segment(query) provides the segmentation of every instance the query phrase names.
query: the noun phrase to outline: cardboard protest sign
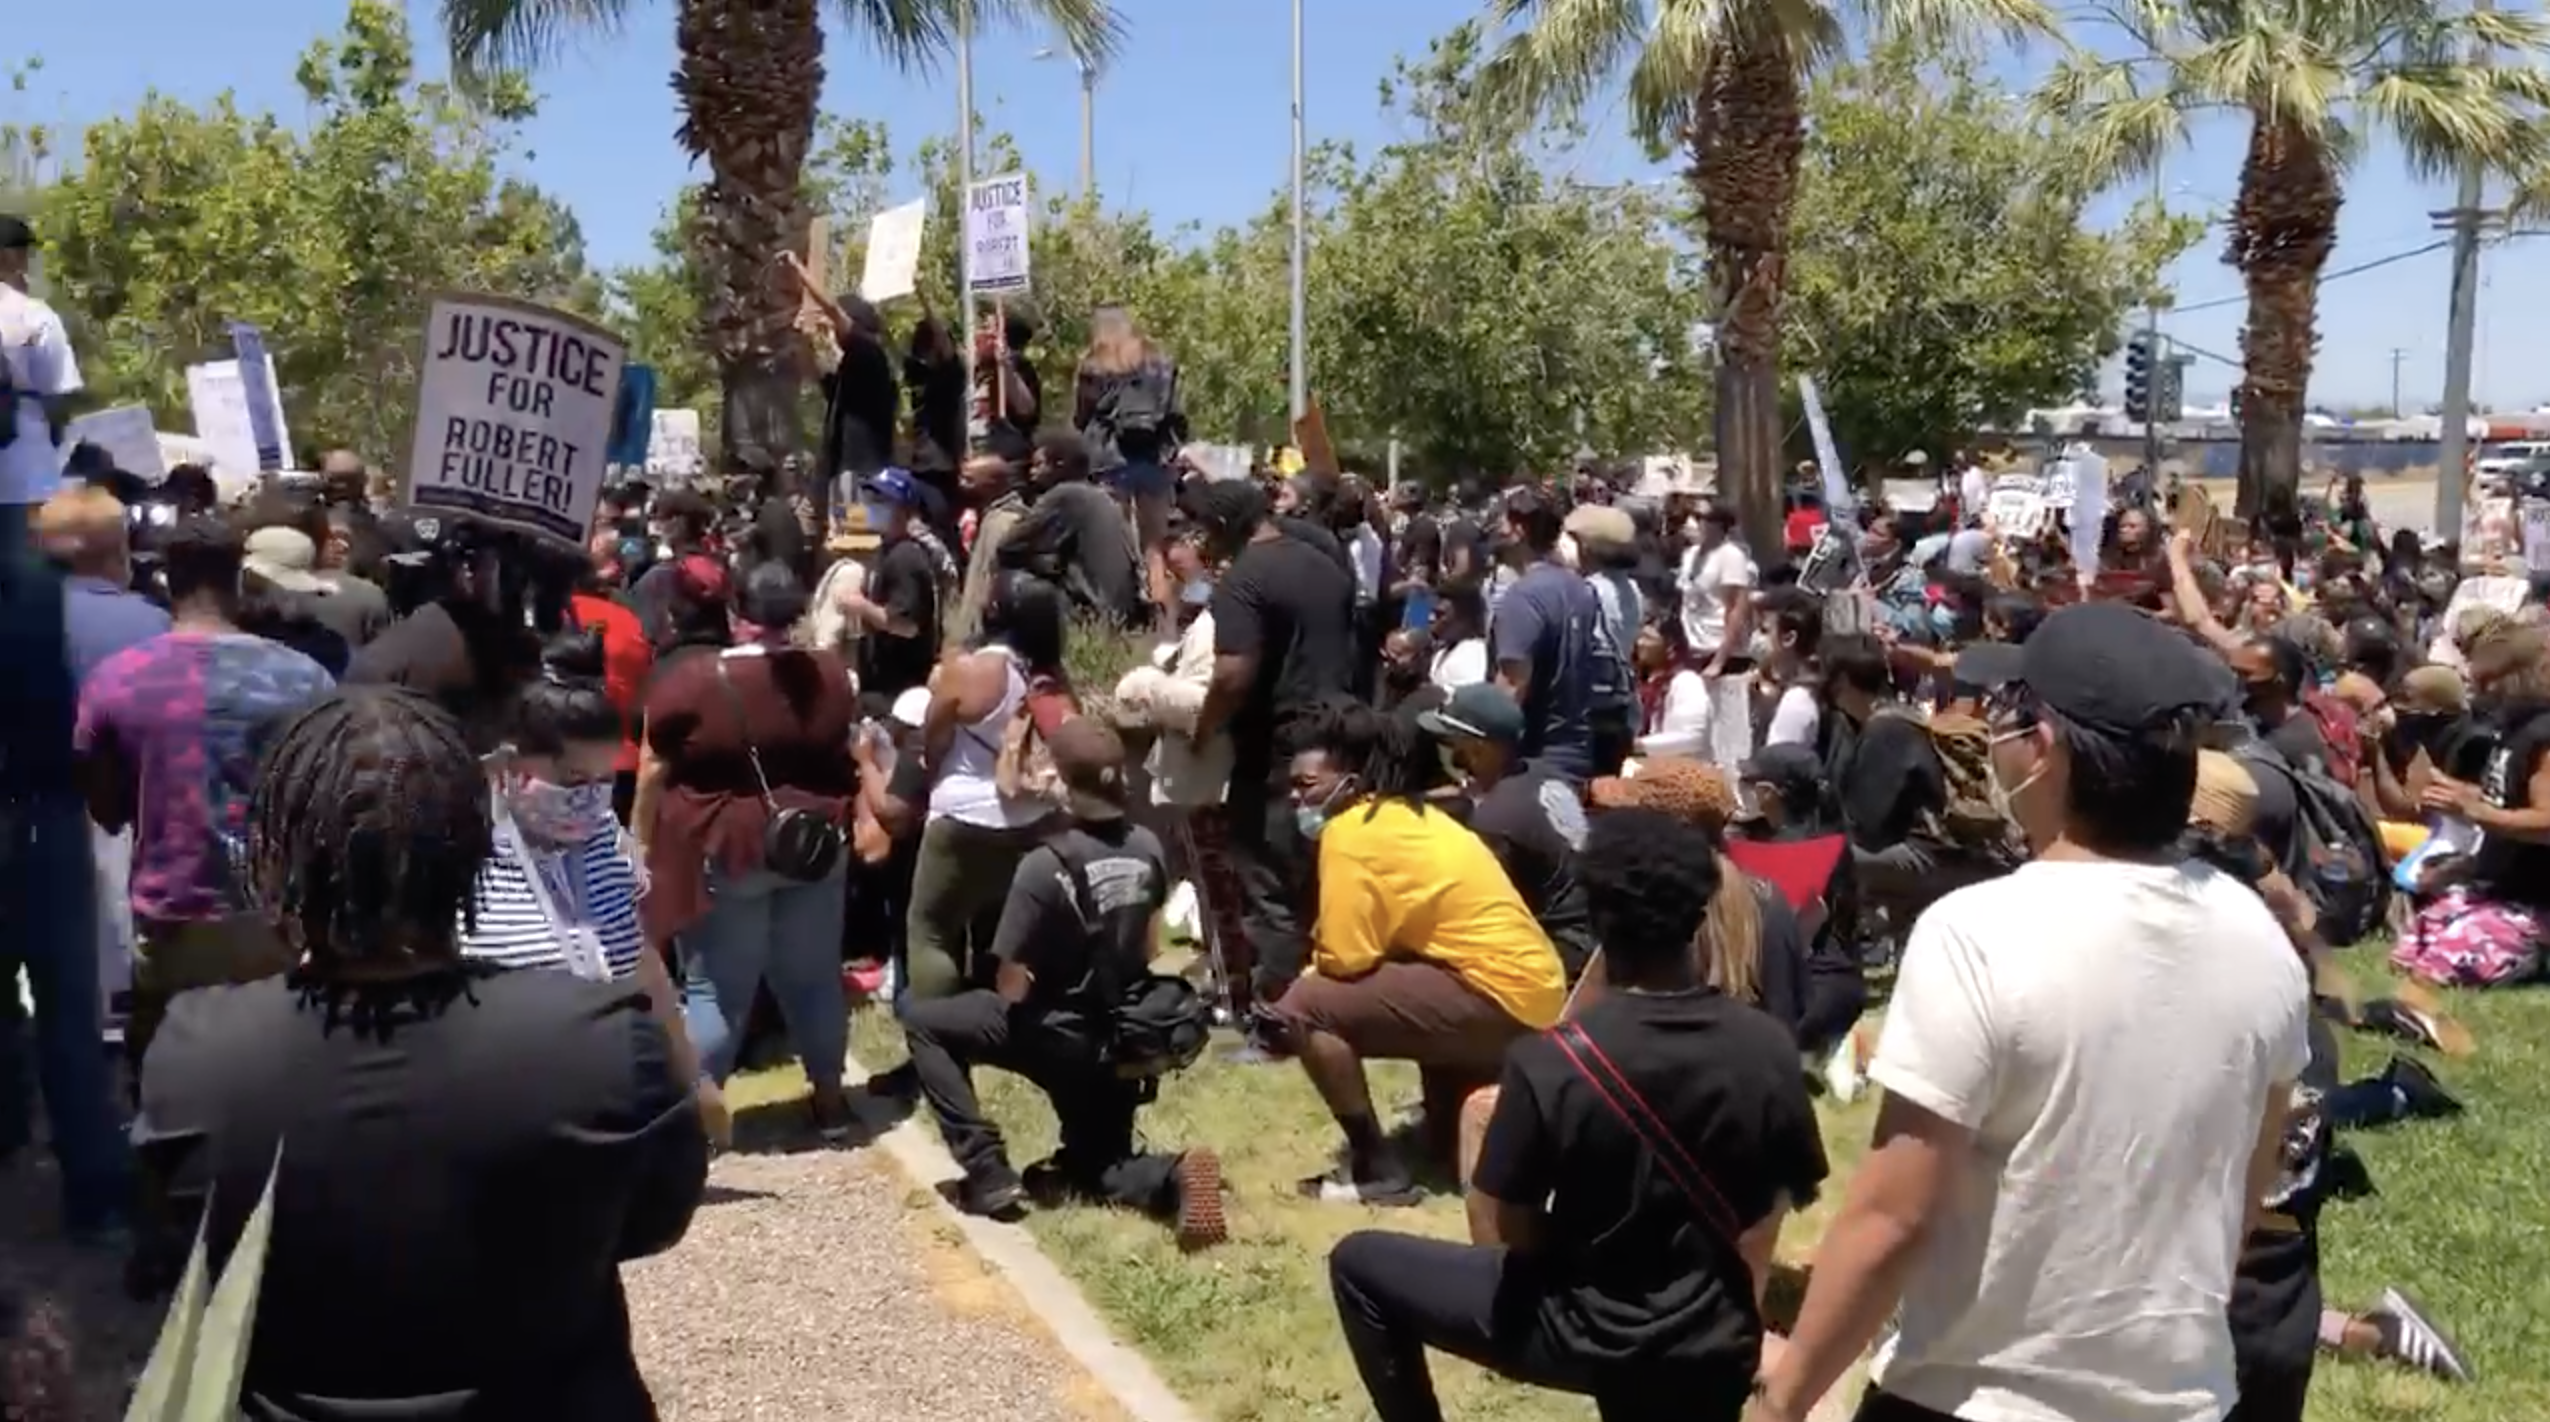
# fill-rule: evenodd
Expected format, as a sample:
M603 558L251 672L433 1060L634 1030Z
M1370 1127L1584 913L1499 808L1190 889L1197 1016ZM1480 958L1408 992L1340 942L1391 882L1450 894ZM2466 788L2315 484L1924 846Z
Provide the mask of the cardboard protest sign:
M196 437L211 449L213 461L219 471L232 474L250 474L260 469L259 419L252 411L249 383L243 378L239 361L234 359L189 366L185 373ZM260 358L264 368L261 383L273 429L272 440L279 448L289 448L288 433L276 389L270 354Z
M67 422L62 443L67 448L83 443L93 444L106 453L116 469L157 484L166 475L166 466L151 412L143 406L122 406L81 415Z
M877 213L871 223L859 293L873 303L883 303L894 298L911 295L917 290L917 272L926 224L927 202L917 200Z
M530 303L479 295L442 295L432 301L425 333L414 438L404 477L403 501L417 508L467 514L483 522L581 549L599 501L625 357L624 343L598 325Z
M1315 475L1335 476L1343 472L1325 422L1324 411L1315 395L1307 401L1304 413L1294 424L1294 442L1301 454L1303 470Z
M700 415L695 408L653 410L651 431L644 459L645 472L652 479L686 479L696 477L705 471L705 461L702 451L702 427Z
M969 188L964 224L969 280L975 293L998 295L1028 291L1032 284L1031 264L1032 198L1029 179L1023 172L978 180Z

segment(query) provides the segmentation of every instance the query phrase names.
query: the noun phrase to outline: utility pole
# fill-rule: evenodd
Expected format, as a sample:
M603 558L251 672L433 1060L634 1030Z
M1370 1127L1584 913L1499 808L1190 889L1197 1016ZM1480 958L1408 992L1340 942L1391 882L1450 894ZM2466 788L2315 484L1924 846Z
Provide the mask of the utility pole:
M2401 368L2409 352L2402 348L2393 348L2390 353L2391 367L2391 402L2392 416L2395 420L2404 417L2401 389Z
M2147 409L2144 424L2144 469L2149 486L2156 486L2160 483L2163 446L2161 426L2156 410ZM2143 333L2145 346L2155 374L2164 360L2164 349L2159 331L2158 291L2147 293ZM2157 211L2165 207L2161 165L2156 160L2151 175L2151 198Z
M974 150L973 126L972 39L973 0L958 0L956 7L957 45L957 83L959 108L957 178L961 329L953 334L963 359L969 408L976 387L974 275L971 258L969 223Z
M2465 165L2460 175L2454 209L2437 215L2452 232L2450 302L2441 417L2442 423L2437 489L2435 537L2458 540L2463 525L2471 378L2484 192L2484 170L2474 161ZM2474 0L2475 9L2490 9L2494 0Z
M1304 418L1308 410L1306 269L1307 265L1306 182L1306 140L1303 21L1304 0L1292 0L1291 221L1289 371L1290 411L1294 422Z

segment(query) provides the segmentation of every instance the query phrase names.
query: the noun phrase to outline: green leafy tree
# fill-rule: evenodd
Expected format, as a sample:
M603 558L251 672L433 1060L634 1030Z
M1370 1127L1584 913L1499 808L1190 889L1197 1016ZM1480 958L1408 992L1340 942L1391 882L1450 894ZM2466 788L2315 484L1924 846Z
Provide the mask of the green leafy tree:
M2550 190L2550 19L2439 0L2209 0L2179 5L2139 0L2106 11L2117 36L2098 51L2077 48L2048 76L2039 99L2078 138L2084 174L2109 181L2146 173L2188 142L2197 119L2222 112L2248 118L2247 148L2223 259L2241 272L2248 297L2239 398L2242 442L2238 513L2258 512L2272 491L2299 492L2303 419L2317 344L2316 307L2321 275L2335 246L2345 177L2376 136L2392 137L2418 176L2439 180L2472 163L2514 180L2519 207Z
M723 386L719 441L728 465L772 468L802 444L796 420L805 370L793 334L798 295L772 264L782 250L802 250L809 224L804 189L825 72L825 37L818 0L678 0L674 7L678 62L673 84L683 118L675 136L692 159L706 161L711 175L692 201L685 248L708 277L703 325ZM981 25L1031 21L1056 27L1077 56L1101 62L1114 50L1121 28L1107 0L838 0L840 23L900 67L949 53L963 18ZM440 9L457 66L467 75L545 59L568 36L618 27L635 7L629 0L441 0Z
M1780 362L1792 214L1806 141L1803 94L1813 70L1841 53L1847 30L1944 41L1983 28L2021 34L2051 27L2049 8L2036 0L1506 0L1487 0L1490 19L1507 36L1484 77L1491 98L1525 111L1575 112L1609 80L1625 78L1633 131L1658 149L1671 145L1690 157L1690 179L1701 213L1715 323L1717 452L1721 485L1732 494L1755 547L1776 547L1780 529L1781 403Z
M2057 404L2090 383L2169 263L2200 240L2202 223L2145 206L2104 232L2084 221L2093 188L2080 181L2070 144L2036 126L1962 56L1897 44L1818 76L1804 107L1813 141L1803 154L1790 239L1785 345L1793 362L1816 376L1839 444L1855 460L1889 460L1914 447L1937 450L1987 422L2013 428L2028 408Z
M473 290L595 311L601 283L583 267L581 234L563 208L531 186L499 177L496 166L532 105L519 82L493 86L474 107L441 84L418 81L403 9L384 0L352 0L343 33L304 52L295 73L311 111L305 132L269 114L246 114L228 94L195 108L154 93L134 113L92 125L80 137L80 156L41 192L53 299L75 331L88 383L102 403L147 403L165 427L188 428L184 366L229 354L229 322L250 322L265 330L293 431L309 451L342 443L388 465L405 460L426 302L436 289Z

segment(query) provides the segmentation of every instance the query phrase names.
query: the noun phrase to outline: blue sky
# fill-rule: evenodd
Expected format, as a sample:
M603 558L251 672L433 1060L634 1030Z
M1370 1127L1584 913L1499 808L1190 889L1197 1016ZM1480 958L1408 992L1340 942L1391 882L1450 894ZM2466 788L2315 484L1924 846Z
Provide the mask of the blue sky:
M1258 210L1288 171L1289 10L1283 0L1118 0L1130 39L1097 104L1098 173L1109 202L1144 206L1166 221L1234 222ZM0 118L74 124L119 112L152 88L192 100L233 88L248 107L298 111L290 73L300 48L342 21L342 0L269 0L227 5L188 0L84 0L77 5L18 5L7 26L12 54L41 56L46 67L29 94L0 100ZM674 63L671 0L639 5L625 33L585 39L539 76L543 110L527 134L526 174L577 211L596 262L638 260L660 207L686 176L667 77ZM2442 376L2448 257L2441 250L2332 283L2321 302L2322 348L2313 398L2327 403L2388 403L2396 347L2403 398L2412 409L2438 398ZM1479 0L1307 0L1307 113L1312 136L1374 144L1392 136L1375 92L1395 53L1420 53L1427 39L1483 8ZM977 106L990 124L1016 133L1041 181L1069 185L1078 165L1077 76L1069 63L1035 58L1048 36L994 31L976 45ZM2550 330L2520 314L2550 306L2550 237L2494 249L2484 267L2476 395L2503 409L2550 403ZM2392 154L2376 151L2361 164L2350 189L2333 270L2404 252L2433 240L2426 214L2450 199L2409 180ZM899 77L857 45L832 44L826 109L890 121L901 141L954 127L953 70ZM2177 204L2220 212L2236 186L2242 135L2227 126L2207 133L2165 176ZM1585 182L1657 177L1626 136L1617 112L1576 161ZM2238 281L2208 240L2174 274L2182 306L2238 296ZM2239 303L2175 316L2165 329L2201 349L2236 358ZM2191 376L2191 398L2218 400L2231 381L2226 367L2201 362ZM414 5L421 51L439 63L440 34L429 3Z

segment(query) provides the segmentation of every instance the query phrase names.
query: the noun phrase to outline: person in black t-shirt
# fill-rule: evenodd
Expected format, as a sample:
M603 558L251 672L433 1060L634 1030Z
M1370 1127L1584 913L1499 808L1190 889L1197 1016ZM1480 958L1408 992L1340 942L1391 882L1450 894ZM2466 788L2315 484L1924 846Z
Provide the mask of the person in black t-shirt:
M1380 1422L1441 1422L1424 1354L1429 1347L1472 1360L1519 1381L1592 1396L1605 1421L1733 1422L1741 1414L1759 1364L1763 1333L1759 1302L1784 1213L1813 1199L1828 1169L1792 1042L1776 1022L1698 983L1691 946L1718 884L1717 856L1705 832L1662 813L1625 809L1595 820L1581 857L1609 991L1569 1024L1511 1047L1480 1160L1468 1185L1469 1244L1377 1231L1349 1234L1330 1254L1330 1273L1344 1334Z
M861 690L889 698L926 683L941 648L942 594L937 563L914 531L937 518L937 490L905 470L888 468L861 485L868 502L866 525L883 539L863 588L842 590L840 608L860 628Z
M466 520L444 520L435 525L433 550L422 558L434 589L428 602L391 624L353 656L342 681L348 684L396 685L427 694L458 720L471 743L483 752L493 751L504 734L514 695L539 669L539 638L524 625L520 596L507 596L506 545Z
M1558 951L1571 983L1583 973L1594 949L1590 917L1576 858L1588 828L1582 796L1568 778L1520 756L1525 727L1521 709L1496 687L1483 683L1457 689L1441 709L1419 712L1414 719L1422 730L1446 744L1466 780L1471 804L1466 823L1495 853L1522 899Z
M239 1405L258 1417L565 1417L635 1421L656 1415L634 1356L617 1265L667 1250L681 1239L705 1188L709 1147L695 1092L697 1057L632 988L551 970L496 971L462 957L456 929L493 844L485 770L448 717L410 691L369 687L337 693L296 716L273 738L248 807L246 870L252 892L299 966L260 982L177 995L149 1050L135 1144L177 1208L177 1239L193 1235L196 1213L215 1269L232 1252L272 1173L274 1218Z
M1211 557L1231 559L1212 596L1216 667L1192 737L1200 744L1227 728L1235 756L1226 799L1232 864L1244 899L1242 917L1251 943L1259 1001L1272 1002L1300 974L1307 941L1298 906L1310 902L1312 856L1295 822L1289 778L1289 731L1322 700L1349 696L1353 677L1353 578L1340 562L1308 543L1287 535L1270 516L1266 493L1250 480L1212 482L1196 493L1193 513Z
M1087 717L1064 721L1044 742L1067 795L1067 822L1018 863L992 950L999 966L995 987L906 1003L904 1023L914 1074L964 1175L959 1197L964 1209L990 1217L1014 1217L1029 1196L1073 1195L1174 1217L1181 1246L1202 1248L1225 1238L1218 1159L1207 1149L1173 1156L1140 1152L1134 1144L1135 1113L1151 1094L1152 1080L1125 1077L1108 1057L1109 1017L1122 993L1145 976L1170 882L1163 847L1153 832L1127 820L1122 744L1114 731ZM1001 1132L983 1114L969 1075L975 1065L995 1065L1025 1077L1045 1093L1058 1119L1061 1150L1022 1178L1009 1165Z

